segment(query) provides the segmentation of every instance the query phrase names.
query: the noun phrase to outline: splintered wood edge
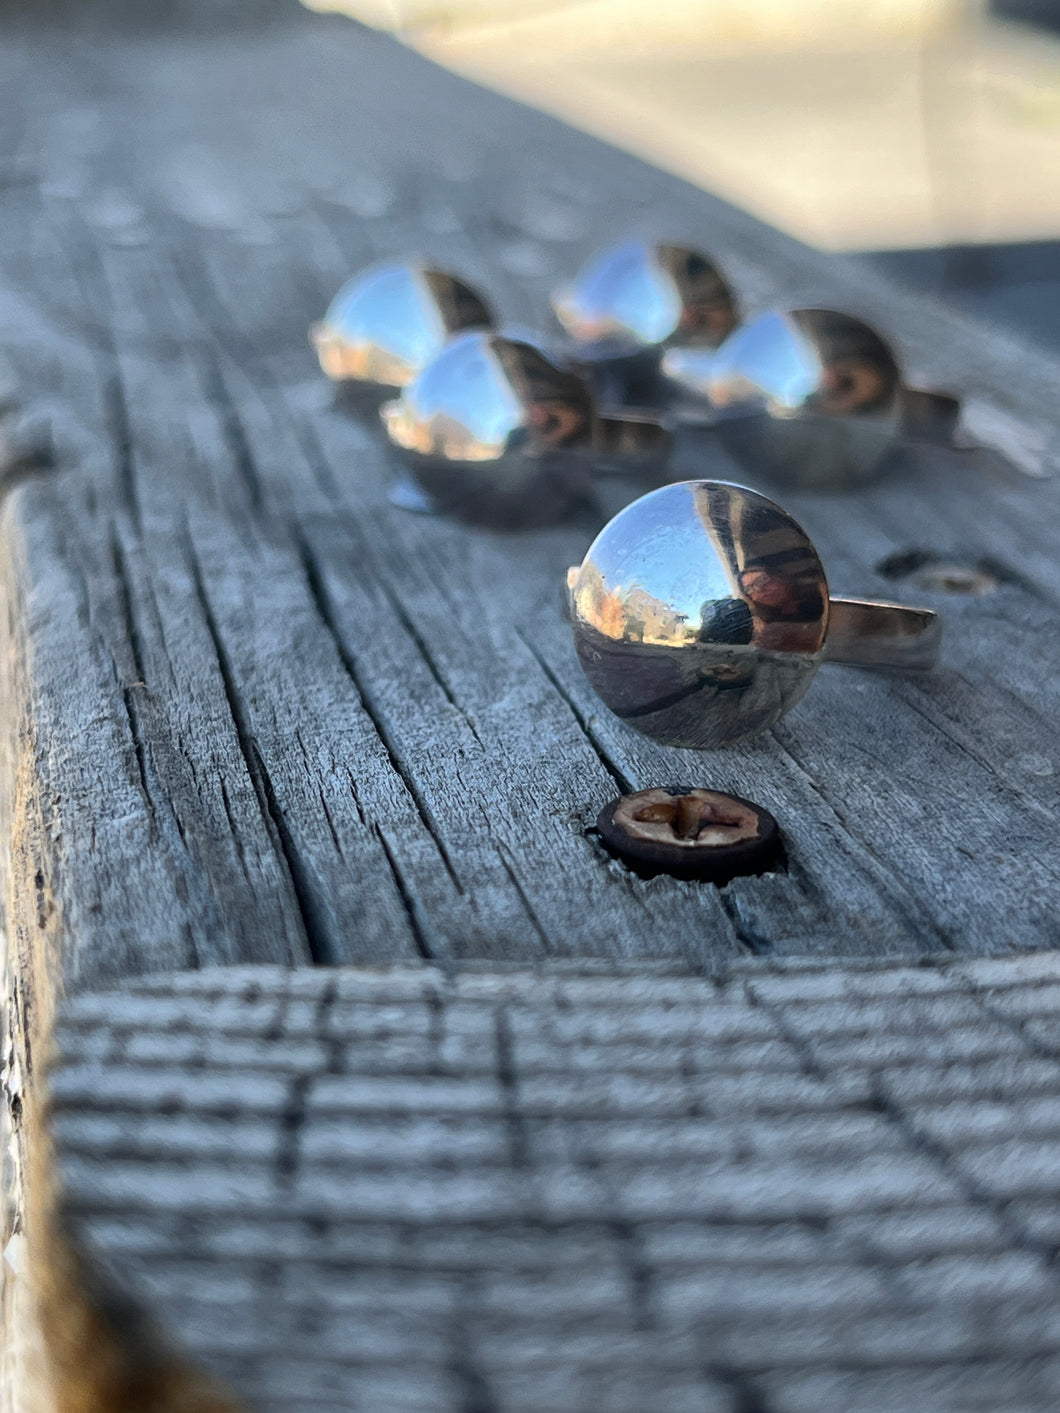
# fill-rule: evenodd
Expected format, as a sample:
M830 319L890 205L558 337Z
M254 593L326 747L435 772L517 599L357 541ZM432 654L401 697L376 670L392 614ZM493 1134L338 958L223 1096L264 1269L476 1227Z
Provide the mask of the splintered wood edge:
M14 611L0 617L0 691L9 706L0 740L0 817L9 840L3 894L6 925L0 971L0 1008L4 1014L1 1135L6 1147L0 1196L0 1265L3 1269L0 1321L3 1337L0 1370L0 1413L237 1413L238 1404L167 1348L162 1339L71 1242L63 1224L47 1120L47 1087L39 1072L46 1065L62 981L56 962L61 955L59 910L36 860L40 859L43 826L35 784L35 739L32 724L10 709L26 700L20 680L27 666L26 644L20 635L26 578L22 571L22 542L10 500L0 513L0 594ZM20 901L36 896L35 916L28 916Z
M46 1081L24 1085L27 1055L41 1056L41 1007L25 1007L26 987L18 983L8 957L0 993L7 1024L4 1040L4 1121L0 1127L7 1149L2 1197L2 1293L0 1297L0 1413L239 1413L241 1405L210 1379L169 1348L148 1317L72 1240L64 1222L48 1123ZM47 986L43 992L49 1003L49 1023L55 994Z
M26 1237L26 1270L16 1284L18 1322L4 1323L18 1345L28 1351L27 1368L5 1393L5 1398L22 1400L11 1404L11 1413L188 1413L239 1413L241 1406L213 1381L170 1349L146 1312L114 1283L71 1239L62 1216L46 1119L46 1086L37 1084L23 1127L22 1211Z
M0 970L0 1009L4 1015L1 1135L5 1148L0 1195L0 1413L237 1413L240 1405L166 1346L164 1339L71 1241L62 1219L47 1119L47 1086L39 1072L46 1067L61 980L54 962L60 954L58 911L35 863L41 820L33 811L33 733L8 713L0 740L0 806L10 842L4 891L6 921ZM16 641L18 614L0 616L0 690L9 704L24 699L15 695L22 656ZM9 516L0 538L0 592L10 605L20 603L17 539ZM37 895L36 918L15 907L16 879L21 897Z

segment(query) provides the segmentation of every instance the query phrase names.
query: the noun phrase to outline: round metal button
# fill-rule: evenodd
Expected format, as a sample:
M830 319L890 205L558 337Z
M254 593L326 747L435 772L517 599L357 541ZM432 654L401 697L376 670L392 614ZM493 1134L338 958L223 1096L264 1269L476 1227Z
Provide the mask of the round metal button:
M697 749L719 749L769 729L801 700L823 660L910 670L930 669L937 659L941 628L937 615L928 610L830 596L821 561L805 530L781 507L752 489L711 480L666 485L623 508L597 536L581 564L568 572L570 616L577 651L586 676L607 707L626 724L665 744Z

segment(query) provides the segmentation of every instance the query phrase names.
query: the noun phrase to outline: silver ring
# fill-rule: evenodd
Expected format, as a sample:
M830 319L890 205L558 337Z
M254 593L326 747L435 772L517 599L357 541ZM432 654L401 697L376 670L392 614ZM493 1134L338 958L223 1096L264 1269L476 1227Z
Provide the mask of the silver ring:
M593 254L572 281L552 292L551 305L570 342L563 350L565 361L580 367L591 382L598 400L617 405L658 405L667 396L658 374L661 351L675 341L689 347L716 348L739 323L734 293L710 257L685 246L629 239Z
M346 282L336 294L322 321L310 327L310 338L324 373L334 381L400 389L413 381L455 334L467 329L493 326L493 318L487 304L475 290L448 272L414 262L394 262L368 268Z
M473 331L454 337L398 398L382 406L380 413L388 436L415 481L415 494L401 484L392 499L403 508L428 509L499 528L521 528L553 522L589 496L592 471L603 465L650 469L664 465L669 449L669 435L656 419L628 413L612 417L599 412L588 381L531 340L488 331Z
M577 652L589 681L608 708L629 725L666 744L703 749L720 748L767 730L799 702L823 661L902 670L926 670L937 663L942 623L935 612L888 603L831 597L817 552L805 531L778 505L746 487L711 481L688 481L663 486L625 507L597 536L581 565L568 571L569 610Z
M711 410L711 420L727 446L744 464L805 488L836 488L857 484L873 476L892 447L908 439L952 444L959 411L959 401L946 394L905 387L893 351L874 329L852 316L821 308L765 312L734 331L716 351L693 346L667 348L661 360L661 375L679 395Z
M624 357L648 349L659 349L675 338L690 346L718 347L739 323L733 293L711 259L689 247L631 239L601 250L587 261L573 281L555 291L550 299L557 317L576 347L577 355L584 360Z

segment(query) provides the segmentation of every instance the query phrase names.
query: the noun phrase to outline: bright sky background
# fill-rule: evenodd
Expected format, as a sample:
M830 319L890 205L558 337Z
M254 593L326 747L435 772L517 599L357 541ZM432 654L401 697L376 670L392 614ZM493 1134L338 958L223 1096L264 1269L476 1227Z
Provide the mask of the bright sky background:
M857 250L1060 238L1060 39L1041 32L995 22L976 0L607 0L312 0L317 8L343 9L368 22L399 30L405 40L449 68L563 118L735 202L771 223L823 248Z

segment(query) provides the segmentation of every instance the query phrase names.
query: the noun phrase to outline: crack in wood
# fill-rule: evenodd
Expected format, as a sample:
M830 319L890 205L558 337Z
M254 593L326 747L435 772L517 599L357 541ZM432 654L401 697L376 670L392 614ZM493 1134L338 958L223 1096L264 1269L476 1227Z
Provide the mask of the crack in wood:
M132 693L129 688L123 688L121 694L132 742L137 771L139 786L145 805L152 822L152 828L157 830L158 824L157 809L149 783L145 743Z
M741 909L739 897L733 894L730 886L717 889L721 906L732 927L733 934L750 955L767 956L775 950L773 941L758 930L747 920Z
M429 647L407 610L384 577L378 574L375 581L407 635L419 654L432 678L441 691L445 699L454 709L465 723L479 746L486 748L473 719L459 702L445 679L439 666Z
M185 522L184 543L195 595L215 652L225 694L243 761L258 800L259 808L275 850L290 880L298 906L305 943L314 962L318 964L333 964L335 952L327 924L316 901L305 865L295 845L247 719L228 653L207 594L201 568L189 528Z
M252 736L247 736L246 743L248 766L259 783L269 818L273 824L292 883L302 918L311 958L318 965L336 965L341 959L341 953L332 935L332 925L322 906L309 868L294 838L284 810L278 801L273 782L257 744Z
M280 1118L279 1137L276 1160L276 1177L278 1185L283 1192L289 1195L296 1183L300 1157L300 1141L307 1117L308 1100L311 1084L311 1076L298 1074L291 1079L287 1103Z
M320 619L331 637L341 665L352 684L384 747L392 769L403 785L434 845L458 894L464 895L464 886L436 821L414 777L404 762L396 742L358 667L355 657L338 622L322 573L311 548L302 536L298 536L297 541L306 582Z
M459 1318L453 1332L453 1351L449 1361L449 1368L457 1387L458 1409L453 1413L501 1413L501 1408L495 1399L488 1380L475 1358L467 1337L465 1320ZM474 1298L469 1294L465 1294L465 1302L470 1303Z
M137 483L131 424L124 383L118 360L115 355L110 361L110 371L104 380L102 389L106 423L115 456L115 480L121 502L124 506L138 535L143 533L142 514Z
M494 1043L497 1079L501 1090L510 1164L516 1170L527 1171L532 1168L531 1151L526 1123L520 1104L518 1084L518 1072L516 1068L510 1022L506 1009L502 1005L494 1012Z
M223 773L219 773L217 779L225 815L244 879L250 883L251 877L248 871L246 855L241 836L242 832L234 818L227 785Z
M547 956L555 950L554 945L537 912L534 908L512 864L509 852L501 840L493 840L494 847L502 866L539 937L540 937Z
M705 1374L730 1390L732 1397L732 1403L728 1413L772 1413L772 1406L756 1383L755 1379L746 1371L738 1369L729 1364L710 1361L705 1366Z
M997 1197L967 1173L956 1156L917 1123L915 1114L893 1099L882 1084L876 1084L872 1103L903 1136L913 1150L925 1154L956 1183L969 1203L990 1212L1007 1235L1014 1248L1038 1257L1055 1280L1060 1283L1060 1267L1056 1263L1056 1244L1043 1242L1030 1234L1012 1213L1008 1202Z
M938 920L927 917L923 911L915 908L913 898L895 888L885 862L875 852L859 833L855 833L834 801L821 787L798 757L789 739L781 739L781 735L775 728L771 734L782 752L801 774L815 795L828 810L846 837L871 864L881 886L891 897L893 906L904 916L909 933L923 939L929 935L940 950L949 951L954 949L953 940Z
M239 479L246 491L251 513L260 513L263 507L262 485L255 457L236 407L216 359L204 353L199 356L203 375L203 390L207 401L217 414L225 444Z
M572 695L554 672L546 660L517 625L513 630L515 636L521 641L546 678L567 706L586 740L621 794L628 794L639 788L625 774L610 757L589 724L587 719L574 700Z
M143 639L133 606L134 601L128 561L116 526L111 526L111 554L119 606L126 639L131 652L137 685L147 686L147 677Z
M390 844L381 826L377 823L374 827L374 832L380 843L388 864L403 907L407 916L417 951L423 960L437 964L443 959L436 954L429 940L426 922L421 907L410 891L409 884L397 862Z

